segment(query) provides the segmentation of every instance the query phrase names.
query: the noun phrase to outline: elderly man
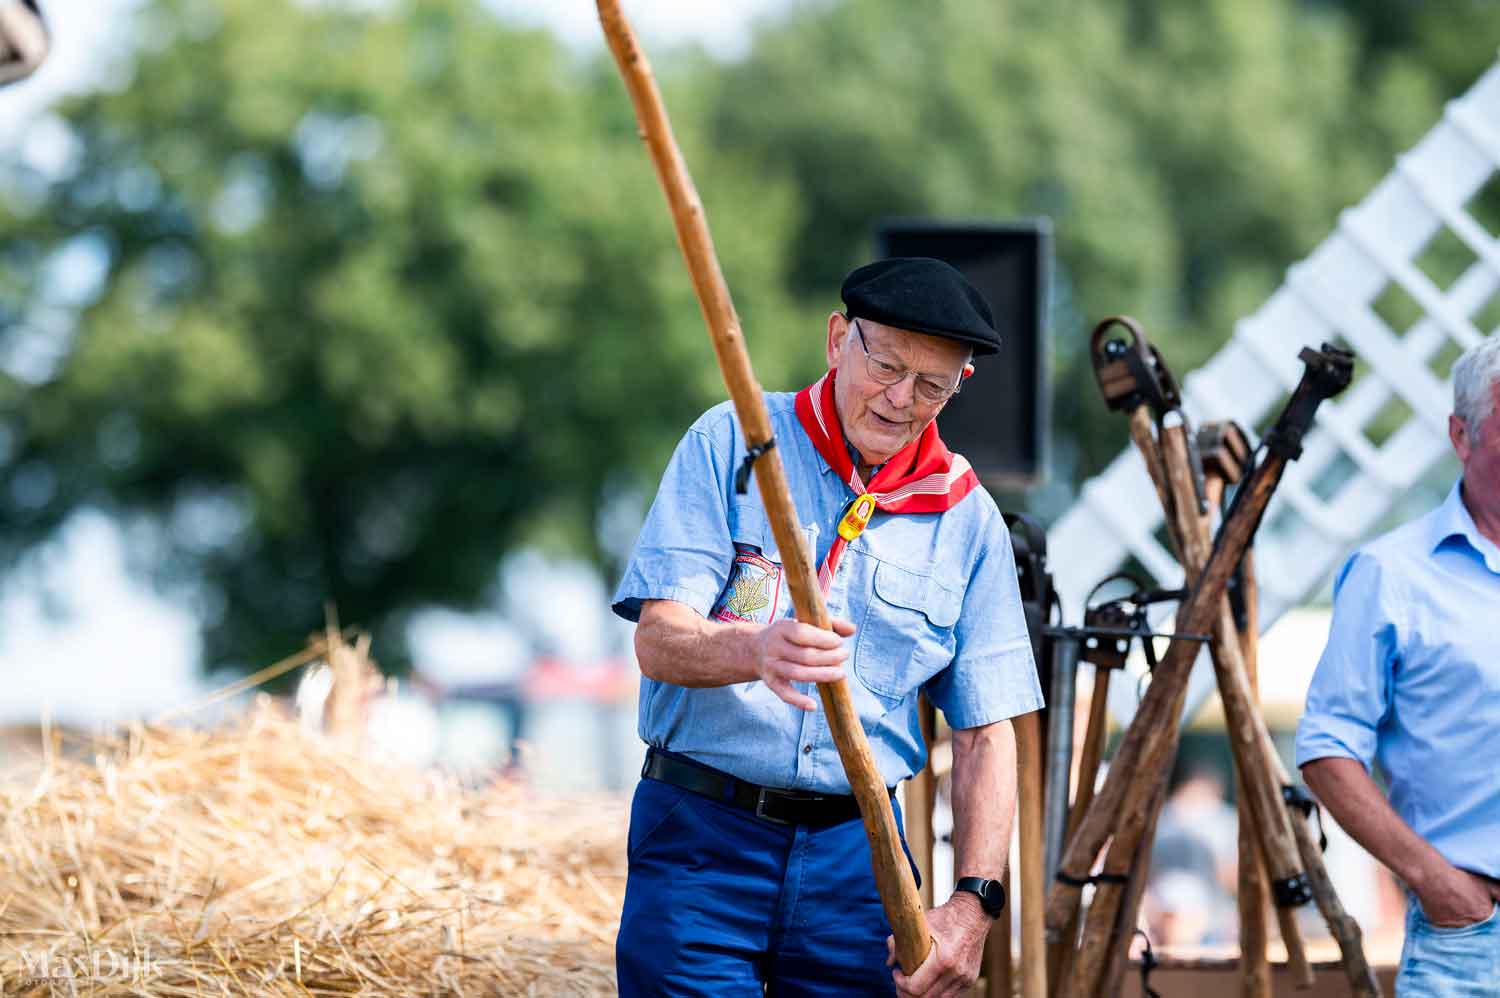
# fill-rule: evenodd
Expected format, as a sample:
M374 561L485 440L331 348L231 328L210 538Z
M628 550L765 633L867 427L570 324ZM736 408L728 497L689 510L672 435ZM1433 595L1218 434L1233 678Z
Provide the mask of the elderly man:
M1342 826L1405 883L1412 893L1397 992L1402 995L1500 995L1500 782L1495 750L1500 743L1500 337L1492 337L1469 350L1454 367L1455 404L1448 431L1462 468L1461 478L1439 508L1365 546L1344 565L1337 579L1331 635L1314 677L1297 739L1297 759L1307 783ZM1368 772L1377 762L1389 786L1389 801Z
M639 623L635 644L642 674L639 729L650 750L630 814L628 883L616 950L621 995L830 995L871 994L956 995L977 977L984 937L1004 904L1001 887L1015 797L1015 742L1008 719L1042 705L1007 528L966 461L943 446L934 419L972 370L971 357L999 349L989 307L956 270L934 259L908 258L875 262L851 272L841 289L846 310L827 319L827 374L800 393L767 395L773 431L835 626L828 632L794 620L778 551L759 495L734 488L746 452L737 418L727 402L708 411L690 428L671 460L615 599L615 612ZM846 679L886 784L893 788L926 764L915 700L924 691L953 726L956 892L928 916L936 946L911 979L887 968L891 933L873 879L869 845L813 684ZM851 540L839 537L840 522L872 512L867 528Z

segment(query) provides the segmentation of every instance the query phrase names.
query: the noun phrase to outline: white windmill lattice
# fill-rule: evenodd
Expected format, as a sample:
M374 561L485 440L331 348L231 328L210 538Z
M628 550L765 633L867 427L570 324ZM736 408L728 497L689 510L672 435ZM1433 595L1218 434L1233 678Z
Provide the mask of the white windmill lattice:
M1373 532L1400 499L1448 454L1447 424L1452 386L1433 366L1498 330L1477 328L1475 321L1500 291L1500 239L1475 220L1467 206L1486 185L1500 184L1500 68L1497 64L1461 97L1448 104L1439 122L1359 204L1341 213L1336 229L1308 258L1290 268L1285 282L1258 311L1237 323L1230 342L1182 384L1183 407L1196 422L1233 419L1253 433L1301 377L1298 349L1327 341L1347 345L1362 361L1355 383L1343 395L1320 406L1302 458L1290 465L1256 541L1262 629L1315 592L1348 553ZM1162 524L1162 510L1137 452L1130 448L1082 488L1080 499L1049 532L1049 564L1069 615L1079 614L1090 587L1133 557L1164 586L1181 585L1182 570L1155 536ZM1472 254L1472 262L1447 288L1439 287L1415 261L1445 230ZM1375 308L1390 287L1399 288L1424 314L1405 334L1393 331ZM1201 660L1189 693L1189 715L1214 687L1212 673ZM1371 435L1376 426L1389 426L1392 408L1406 417L1379 443ZM1120 713L1133 709L1122 700L1111 704Z

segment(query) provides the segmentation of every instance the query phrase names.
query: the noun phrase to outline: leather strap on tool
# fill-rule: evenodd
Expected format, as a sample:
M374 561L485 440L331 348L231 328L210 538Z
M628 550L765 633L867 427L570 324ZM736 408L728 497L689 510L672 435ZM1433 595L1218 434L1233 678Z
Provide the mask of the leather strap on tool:
M1148 934L1143 929L1136 929L1134 934L1140 936L1146 945L1140 959L1141 992L1146 998L1161 998L1160 993L1151 988L1149 981L1151 973L1157 968L1159 962L1152 947Z
M741 495L747 494L749 480L753 470L754 462L777 445L773 436L761 443L748 447L746 454L735 474L735 493Z
M1127 884L1130 878L1128 874L1101 872L1092 874L1082 878L1075 878L1059 870L1055 875L1055 879L1059 882L1073 886L1079 887L1096 885L1102 883Z
M1283 798L1288 806L1300 811L1304 820L1316 816L1319 836L1319 851L1326 853L1328 841L1321 817L1321 810L1318 804L1306 791L1303 786L1292 784L1285 784L1282 788Z

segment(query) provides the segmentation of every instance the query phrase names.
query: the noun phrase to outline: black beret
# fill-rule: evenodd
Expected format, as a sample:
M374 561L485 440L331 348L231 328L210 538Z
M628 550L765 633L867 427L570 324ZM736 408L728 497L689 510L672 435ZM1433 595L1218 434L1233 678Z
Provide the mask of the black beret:
M1002 341L994 328L991 309L979 291L954 267L937 259L921 257L898 257L880 260L855 269L844 280L840 294L850 316L865 318L892 327L957 340L970 345L976 355L996 354Z

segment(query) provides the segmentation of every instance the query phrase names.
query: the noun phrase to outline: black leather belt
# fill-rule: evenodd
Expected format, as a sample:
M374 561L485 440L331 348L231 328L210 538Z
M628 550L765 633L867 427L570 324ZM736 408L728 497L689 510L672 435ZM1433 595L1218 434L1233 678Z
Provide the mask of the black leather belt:
M749 812L762 820L783 825L828 826L857 818L861 815L853 795L827 795L759 786L679 755L649 747L642 771L642 777L664 782Z

